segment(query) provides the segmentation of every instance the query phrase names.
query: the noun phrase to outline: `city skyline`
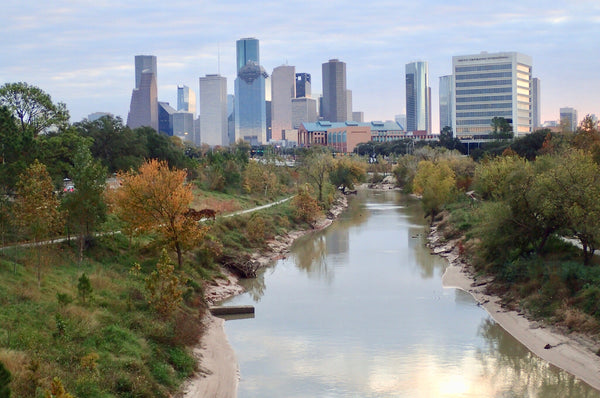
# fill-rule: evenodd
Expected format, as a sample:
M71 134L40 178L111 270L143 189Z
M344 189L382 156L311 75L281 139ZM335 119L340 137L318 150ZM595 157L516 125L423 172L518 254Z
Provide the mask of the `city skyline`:
M364 111L366 120L389 120L405 112L404 65L417 60L428 61L432 95L433 133L438 131L438 77L452 73L452 55L516 51L531 56L533 60L533 73L541 82L541 121L558 120L560 107L574 107L581 118L589 113L599 114L600 66L598 36L600 32L600 3L592 1L559 2L549 5L538 0L514 1L499 10L495 4L469 1L448 5L440 1L427 1L427 13L422 12L422 4L376 0L364 6L346 7L339 1L324 3L309 1L285 4L266 2L255 11L250 11L240 2L232 1L225 5L215 2L176 1L166 4L151 4L134 1L123 4L109 0L77 6L60 0L51 4L34 1L26 11L18 1L8 1L0 29L10 39L0 44L2 53L11 55L3 59L0 77L1 83L23 81L37 86L50 94L55 102L66 102L73 123L94 112L108 112L126 118L131 96L134 55L152 54L158 57L158 100L176 104L177 85L197 86L198 77L218 72L232 83L236 77L235 41L242 37L255 37L261 41L261 63L269 74L277 66L284 64L296 66L296 70L312 74L313 99L322 91L321 64L334 57L347 63L347 86L353 90L353 110ZM289 10L299 7L310 17L301 30L290 29L286 22ZM381 20L392 21L382 29Z

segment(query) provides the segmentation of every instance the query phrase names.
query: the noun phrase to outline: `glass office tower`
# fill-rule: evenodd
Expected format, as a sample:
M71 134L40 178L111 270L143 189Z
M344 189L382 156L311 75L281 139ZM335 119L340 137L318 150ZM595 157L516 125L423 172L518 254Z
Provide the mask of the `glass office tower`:
M253 145L266 144L267 140L266 129L266 116L265 79L269 76L260 65L259 50L259 40L252 38L239 39L236 44L237 54L237 77L235 80L235 140L243 139Z
M405 65L406 81L406 112L407 122L406 131L427 131L428 134L431 133L431 107L430 90L428 78L428 66L427 62L420 61L410 63Z

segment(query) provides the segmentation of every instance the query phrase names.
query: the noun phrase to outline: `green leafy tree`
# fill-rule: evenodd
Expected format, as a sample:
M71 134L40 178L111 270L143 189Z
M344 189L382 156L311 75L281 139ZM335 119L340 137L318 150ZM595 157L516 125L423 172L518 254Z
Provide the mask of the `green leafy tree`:
M72 169L75 162L75 157L79 152L81 147L88 148L92 145L93 140L89 137L82 137L75 128L70 127L63 130L40 135L36 141L36 155L39 161L47 166L48 171L52 178L55 186L61 186L64 178L70 175Z
M10 398L11 396L10 383L12 379L10 372L6 368L2 362L0 362L0 398Z
M22 173L25 169L27 164L27 159L25 151L26 145L23 135L19 133L15 118L10 110L7 106L0 106L0 193L4 194L10 192L14 189L18 175ZM31 141L29 143L31 148Z
M454 136L452 128L446 125L440 132L439 137L439 142L441 146L446 148L450 150L457 150L462 153L466 153L465 147L460 140Z
M143 135L138 135L128 127L124 126L121 118L106 116L94 121L85 120L73 125L83 137L90 137L94 140L90 149L94 158L100 159L104 166L112 173L120 171L126 171L130 169L137 169L144 161L148 156L147 141Z
M435 216L454 195L456 183L454 173L450 167L444 162L435 163L430 161L421 161L418 166L416 175L413 182L413 191L417 194L422 196L422 204L425 211L426 215L431 217L431 223L433 223Z
M25 136L35 137L40 133L50 128L62 128L67 126L69 119L69 114L64 103L53 104L50 95L46 93L38 87L29 85L23 82L17 83L7 83L0 88L0 105L6 106L18 120L20 133Z
M17 222L28 238L32 239L34 244L37 248L38 254L37 269L38 283L41 283L41 255L42 245L39 243L44 239L49 238L59 231L62 222L59 212L59 201L54 193L51 179L44 165L35 160L33 164L21 175L17 184L17 195L15 200L14 207Z
M176 275L175 268L170 259L166 250L167 249L163 249L155 270L146 279L146 290L148 294L148 302L160 315L166 318L172 315L182 301L185 282Z
M104 196L105 184L107 172L105 167L98 161L93 159L88 148L82 145L78 148L74 157L74 165L70 167L69 174L75 187L74 191L70 192L66 192L63 198L63 206L67 210L70 227L79 235L79 260L83 260L83 253L86 241L90 239L95 231L98 224L106 219L107 206L104 200Z
M84 304L86 303L86 300L90 298L92 293L93 293L93 289L89 277L84 273L79 277L77 286L78 290L78 294Z
M315 186L317 190L317 199L320 204L324 204L323 197L323 193L329 183L329 174L333 167L333 158L330 152L325 149L319 148L312 148L308 154L302 159L301 171L305 176L309 182Z
M260 193L266 196L270 193L273 194L279 191L278 177L275 171L275 166L271 164L267 164L255 161L248 162L248 164L243 174L243 187L245 192L250 193Z
M547 181L545 194L546 200L555 202L554 209L565 218L564 225L581 243L585 265L589 263L595 251L600 245L600 194L600 166L595 162L592 154L586 151L577 150L566 153L557 159L553 166L547 170L544 177Z
M510 123L505 118L501 117L493 117L491 121L492 132L490 135L491 138L498 139L509 139L513 137L513 129Z

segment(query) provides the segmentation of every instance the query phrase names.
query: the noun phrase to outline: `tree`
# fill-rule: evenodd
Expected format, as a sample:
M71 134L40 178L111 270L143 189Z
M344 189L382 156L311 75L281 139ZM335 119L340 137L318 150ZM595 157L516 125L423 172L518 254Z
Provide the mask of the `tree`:
M175 273L175 269L168 255L166 249L163 249L159 260L156 265L156 270L151 273L146 279L146 289L148 293L148 302L160 315L166 318L174 312L182 301L183 289L185 282L178 277Z
M252 161L248 163L243 174L243 189L248 193L263 193L265 197L269 192L276 193L278 189L278 178L274 170L275 165L260 163L262 162Z
M586 115L586 117L582 120L573 137L572 142L573 146L579 149L589 151L593 156L595 161L600 164L600 134L597 123L590 115Z
M75 187L74 191L65 193L63 200L63 204L68 213L68 218L70 225L77 233L79 237L79 261L82 261L85 243L92 235L95 230L95 226L106 219L106 212L107 210L103 195L104 191L107 172L105 167L101 165L99 161L93 159L88 148L82 145L78 148L74 158L74 165L70 167L69 174Z
M77 285L79 297L81 297L82 301L85 305L86 299L90 297L93 291L93 290L89 277L84 273L83 273L78 280L78 285Z
M54 193L51 179L44 165L35 160L34 163L25 170L24 174L21 175L17 184L17 195L15 200L14 207L16 218L18 224L30 239L32 239L38 251L38 260L37 264L38 274L38 283L41 283L41 248L40 241L51 236L60 230L60 226L62 221L59 216L59 202Z
M513 129L509 121L502 117L493 117L491 121L492 131L489 137L496 139L509 139L513 137Z
M335 160L333 168L330 174L330 179L332 184L337 187L342 187L342 192L345 193L346 189L354 190L354 184L355 184L365 179L366 173L366 165L361 161L357 159L348 157L342 157Z
M455 191L455 185L456 185L454 173L448 165L444 162L435 163L430 161L421 161L418 166L416 175L413 182L413 191L417 194L422 196L422 205L425 211L426 215L431 217L431 223L433 223L435 216L445 204L449 202Z
M321 214L322 213L318 203L311 194L311 190L309 184L303 187L299 187L298 192L292 200L292 205L296 219L308 223L312 227Z
M593 160L593 155L588 152L580 150L575 150L562 155L546 173L547 182L545 195L548 200L556 201L555 208L565 218L564 226L580 241L583 251L585 265L589 263L595 251L600 245L600 200L600 166Z
M194 247L201 242L208 228L185 216L193 198L191 186L185 184L186 174L184 170L170 169L165 161L150 160L141 165L138 173L132 172L122 173L118 175L122 185L115 193L115 202L117 206L117 213L121 219L127 223L132 231L141 232L153 231L157 233L176 251L179 267L183 262L183 252L188 249Z
M35 137L40 133L52 127L61 128L67 126L69 119L69 114L64 103L53 104L50 95L39 88L23 82L17 83L7 83L0 88L0 105L7 106L20 123L19 126L20 134Z
M94 121L85 121L73 124L80 134L85 137L90 137L94 140L90 149L94 158L100 159L104 166L112 173L119 171L126 171L132 168L138 168L148 156L147 141L143 135L138 135L128 127L124 126L121 118L106 116Z
M310 182L316 186L318 194L318 202L322 204L323 202L323 192L328 181L330 171L332 170L333 160L331 153L319 148L314 148L303 158L301 168L302 172Z
M451 127L445 126L441 131L439 135L439 142L441 146L446 148L450 150L457 150L463 153L467 153L466 152L464 145L458 138L454 137L453 131Z

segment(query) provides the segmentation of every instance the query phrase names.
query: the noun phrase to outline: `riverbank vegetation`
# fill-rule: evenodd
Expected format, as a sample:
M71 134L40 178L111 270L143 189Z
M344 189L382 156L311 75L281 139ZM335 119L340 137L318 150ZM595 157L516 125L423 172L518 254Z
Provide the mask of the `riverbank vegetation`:
M365 166L362 161L337 157L321 148L296 152L296 167L289 167L275 156L250 157L251 148L242 141L228 148L195 147L147 128L129 129L119 118L109 117L70 124L65 104L54 104L48 94L25 83L6 84L0 88L0 382L2 396L25 397L61 396L92 397L167 397L175 393L183 380L199 368L191 349L202 336L202 318L206 309L204 288L227 269L240 273L256 251L266 250L268 241L293 229L311 228L318 217L324 216L340 191L350 190L365 177ZM286 202L256 212L234 215L238 211L289 198Z
M477 154L478 161L440 150L421 150L400 159L394 173L406 190L422 195L424 208L431 219L440 223L439 227L446 239L455 243L477 273L492 276L491 292L501 297L506 305L562 327L568 332L585 332L597 338L600 332L600 263L594 254L600 243L600 170L599 159L600 135L597 126L590 117L586 117L576 132L571 134L540 132L510 142L504 141L488 147L489 152ZM497 147L505 147L499 155Z

